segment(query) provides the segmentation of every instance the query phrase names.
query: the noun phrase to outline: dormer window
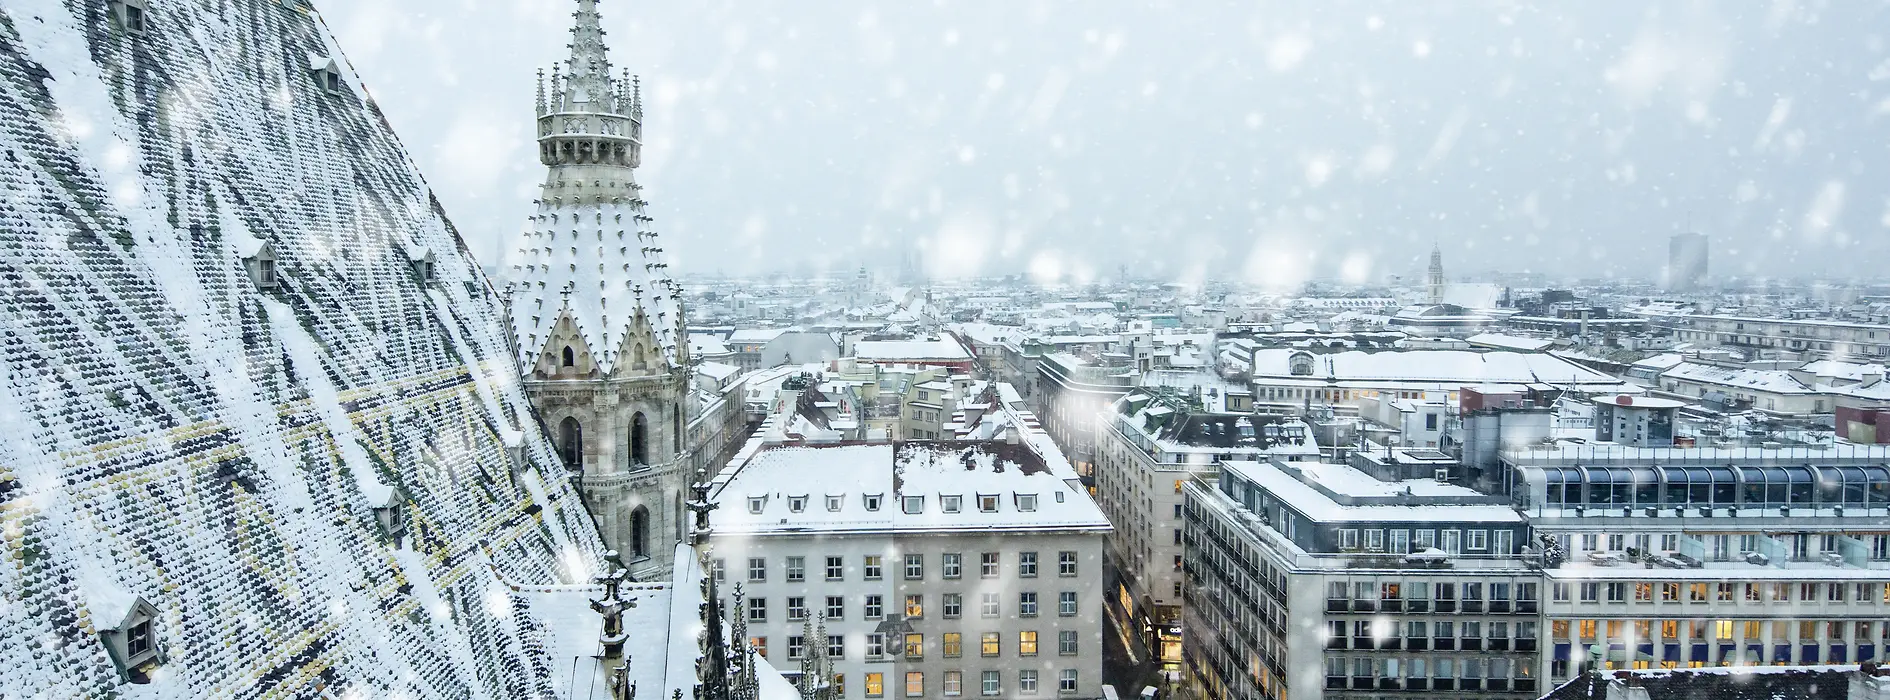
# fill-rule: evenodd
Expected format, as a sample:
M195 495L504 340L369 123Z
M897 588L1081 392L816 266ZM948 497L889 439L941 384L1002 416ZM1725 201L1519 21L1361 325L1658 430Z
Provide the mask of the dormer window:
M978 494L979 511L987 513L995 513L998 509L998 496L994 494Z
M110 10L119 27L128 34L142 36L147 31L147 9L145 0L113 0L110 4Z
M902 500L903 504L903 512L907 514L919 514L924 512L924 496L904 496Z
M762 513L765 506L766 500L766 496L748 497L748 511L752 514L758 515Z
M277 257L272 243L258 239L249 238L242 241L251 243L255 246L243 255L244 265L254 284L260 289L275 289L279 283L277 272Z
M940 499L942 510L946 513L957 513L961 511L962 507L962 496L956 495L941 495Z
M410 258L410 265L422 284L432 284L435 280L435 256L430 250L426 250L421 254Z
M828 495L826 498L826 507L829 512L839 512L843 504L843 496L835 495Z
M1037 494L1016 494L1016 506L1019 511L1024 512L1032 512L1036 510L1037 504Z
M142 597L133 597L126 608L114 609L108 604L92 611L99 635L115 665L124 679L137 684L150 683L150 671L163 662L157 642L155 623L157 616L157 609Z
M1061 491L1055 492L1055 501L1059 503L1065 502L1065 494Z
M406 529L406 516L397 491L390 487L380 486L377 493L369 492L370 506L375 518L397 548L401 546Z
M309 69L318 87L330 94L340 94L343 90L343 84L337 62L333 58L311 54L310 58Z
M883 494L869 494L864 496L864 504L867 511L876 512L880 509Z
M808 497L804 495L800 496L789 496L789 507L791 512L798 513L803 512L807 504Z

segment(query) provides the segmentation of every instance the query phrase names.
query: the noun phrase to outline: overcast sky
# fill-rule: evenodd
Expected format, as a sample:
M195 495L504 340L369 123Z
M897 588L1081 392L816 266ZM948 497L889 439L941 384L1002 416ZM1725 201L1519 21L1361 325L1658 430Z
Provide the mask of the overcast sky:
M1713 276L1885 276L1890 254L1890 16L1886 3L1562 3L1550 10L1471 2L1132 3L1108 2L843 3L771 1L601 2L613 62L643 75L647 108L642 182L675 270L734 273L897 267L910 250L929 251L922 265L936 275L1030 272L1044 280L1113 276L1120 264L1179 280L1241 278L1284 286L1313 275L1372 281L1419 272L1434 240L1452 272L1514 270L1658 277L1670 234L1690 226L1713 237ZM543 171L532 146L534 71L564 57L574 0L317 0L330 26L473 248L488 260L513 246Z

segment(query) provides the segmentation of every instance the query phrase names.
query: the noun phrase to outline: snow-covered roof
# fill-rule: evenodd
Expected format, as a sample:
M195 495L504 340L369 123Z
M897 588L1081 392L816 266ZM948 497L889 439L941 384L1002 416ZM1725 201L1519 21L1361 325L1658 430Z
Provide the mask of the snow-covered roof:
M727 481L710 498L720 506L711 514L716 535L853 531L894 532L999 530L1106 529L1109 523L1087 495L1044 467L1039 456L1027 446L1002 442L914 441L893 444L781 447L765 450L725 473ZM905 513L903 496L924 497L922 512ZM978 495L998 495L994 511L981 510ZM959 513L946 513L941 496L959 497ZM878 510L868 509L868 496L879 496ZM829 497L837 497L837 508L829 510ZM760 512L750 510L759 498Z
M700 374L719 381L735 375L741 371L740 367L717 362L702 362L696 366L696 371Z
M1325 493L1305 483L1272 464L1248 461L1227 461L1223 467L1263 489L1310 520L1321 522L1465 522L1506 524L1523 522L1521 515L1507 505L1381 505L1377 504L1357 505L1341 504ZM1326 487L1344 495L1393 495L1374 487L1367 487L1361 479L1378 481L1368 475L1345 473L1358 471L1346 465L1328 464L1304 464L1302 473ZM1422 488L1445 503L1462 494L1454 491L1461 488L1431 482Z
M1470 345L1530 352L1541 351L1552 346L1554 342L1548 339L1536 338L1489 333L1473 335L1465 339Z
M972 359L963 346L952 340L941 339L935 340L867 341L860 341L854 344L853 354L860 359L878 361L943 361L954 362Z
M1778 394L1805 394L1816 393L1786 370L1735 368L1689 362L1684 362L1661 374L1663 379L1672 379L1735 389Z
M1350 351L1314 356L1312 376L1296 376L1291 373L1290 358L1297 350L1282 348L1266 348L1255 351L1253 374L1257 382L1272 383L1295 380L1355 382L1392 381L1471 385L1491 383L1546 383L1558 386L1622 385L1620 380L1547 354L1501 351L1477 352L1458 350L1414 350L1378 352Z

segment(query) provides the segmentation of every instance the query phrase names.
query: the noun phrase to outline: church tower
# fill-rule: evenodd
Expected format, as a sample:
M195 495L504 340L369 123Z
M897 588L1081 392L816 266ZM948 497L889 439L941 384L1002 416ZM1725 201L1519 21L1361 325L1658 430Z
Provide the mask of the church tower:
M595 0L578 0L568 59L539 78L536 103L538 151L548 173L510 261L511 311L523 385L581 490L606 544L619 552L629 573L642 581L671 572L674 545L682 539L691 449L684 429L693 414L689 378L691 367L680 285L672 279L634 172L640 161L642 106L638 81L626 73L613 76Z
M1429 304L1434 305L1442 304L1444 299L1445 281L1440 249L1434 244L1429 263L1427 285L1427 299Z

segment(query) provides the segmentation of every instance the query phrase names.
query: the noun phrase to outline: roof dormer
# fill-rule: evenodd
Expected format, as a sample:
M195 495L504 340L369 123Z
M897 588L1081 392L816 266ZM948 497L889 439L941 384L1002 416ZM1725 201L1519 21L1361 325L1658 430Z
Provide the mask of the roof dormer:
M148 26L148 9L145 0L110 0L108 6L111 17L116 23L118 28L128 34L135 36L142 36L146 33Z
M332 57L310 54L308 68L318 87L328 94L335 95L341 94L346 89L337 63Z
M246 239L239 239L239 243L246 244L245 249L240 251L245 268L257 289L272 290L278 287L277 257L272 242L251 237Z
M156 630L158 610L141 596L136 596L123 610L97 610L92 613L106 617L92 621L114 664L124 679L132 683L141 684L150 683L150 672L163 662L162 652L157 642Z

